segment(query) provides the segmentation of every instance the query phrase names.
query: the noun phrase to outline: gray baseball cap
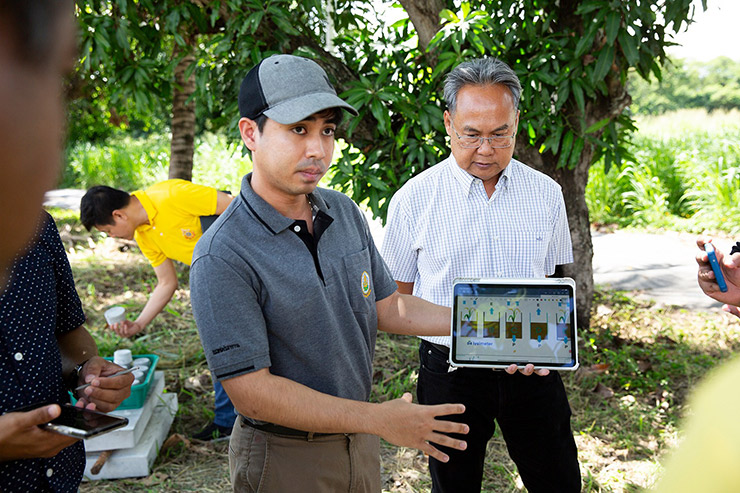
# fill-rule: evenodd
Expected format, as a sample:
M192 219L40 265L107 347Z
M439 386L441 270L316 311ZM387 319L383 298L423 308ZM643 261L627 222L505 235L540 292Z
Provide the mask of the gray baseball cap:
M313 114L329 108L341 107L354 115L359 114L353 107L338 97L325 72L318 64L311 60L297 56L280 54L263 60L246 74L241 84L238 100L240 115L253 120L262 114L281 124L291 124L302 120Z

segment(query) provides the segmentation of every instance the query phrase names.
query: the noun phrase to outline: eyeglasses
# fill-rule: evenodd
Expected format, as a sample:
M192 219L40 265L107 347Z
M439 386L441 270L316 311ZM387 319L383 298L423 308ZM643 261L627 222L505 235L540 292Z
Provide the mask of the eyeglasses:
M478 148L483 145L483 141L488 141L488 144L493 148L507 148L512 146L516 134L514 133L510 135L486 137L470 136L460 136L455 129L452 120L450 120L451 127L457 137L460 146L464 148Z

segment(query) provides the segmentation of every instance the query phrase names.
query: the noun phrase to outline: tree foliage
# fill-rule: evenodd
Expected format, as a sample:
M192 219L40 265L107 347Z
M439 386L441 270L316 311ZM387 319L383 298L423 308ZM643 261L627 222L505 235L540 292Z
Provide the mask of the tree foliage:
M686 108L703 108L710 111L740 109L740 63L723 56L707 62L696 62L680 59L672 60L664 67L660 81L646 80L634 74L629 75L629 89L635 103L631 108L634 113L654 115Z
M194 100L214 128L236 128L238 83L249 68L272 53L293 53L317 59L325 68L343 96L361 112L358 118L351 119L341 135L350 144L341 153L332 184L348 192L356 202L366 202L374 213L384 218L390 197L407 179L440 160L448 151L442 117L445 106L440 95L445 75L453 66L473 57L496 56L510 64L524 84L516 157L552 176L563 186L577 261L565 271L579 281L579 319L587 324L593 289L591 263L592 253L585 193L589 165L602 157L608 165L625 156L624 131L633 125L625 109L631 103L626 84L630 68L643 77L660 74L671 32L677 32L691 20L691 0L474 0L467 2L448 0L401 0L401 5L385 2L383 14L374 10L375 3L347 0L78 0L83 31L83 72L88 80L104 81L112 104L135 104L137 108L156 107L169 99L177 53L193 55L195 62L189 69L196 79ZM398 13L396 22L386 23L390 10Z

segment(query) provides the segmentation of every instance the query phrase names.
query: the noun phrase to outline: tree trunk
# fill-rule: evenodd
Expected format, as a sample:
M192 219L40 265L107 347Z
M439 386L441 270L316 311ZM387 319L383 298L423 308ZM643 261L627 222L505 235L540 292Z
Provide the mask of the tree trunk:
M181 59L175 70L175 86L173 92L173 106L171 152L169 174L169 179L178 178L188 180L192 180L193 157L194 153L195 115L195 106L194 101L188 101L195 91L195 76L193 72L186 80L185 74L186 70L196 60L192 54L188 54ZM180 48L176 43L172 55L178 58Z
M429 43L441 26L440 21L439 14L446 6L445 0L400 0L401 4L407 13L418 35L420 48L425 51Z
M590 229L589 212L585 197L585 191L588 180L588 172L590 165L591 153L583 152L589 156L581 155L576 169L557 169L552 174L553 178L561 185L566 206L573 247L574 263L563 266L563 275L575 279L577 286L576 298L578 327L585 328L590 325L590 318L594 289L592 260L593 256L593 247Z
M585 328L590 325L590 315L594 290L592 261L593 253L593 247L591 238L589 212L585 197L585 191L588 180L588 172L593 154L593 147L586 144L575 169L556 168L557 158L548 153L547 155L553 162L546 161L543 155L525 141L517 143L515 158L536 169L550 176L561 186L564 198L573 248L574 263L563 266L562 271L562 276L571 277L576 281L577 289L577 311L578 327Z

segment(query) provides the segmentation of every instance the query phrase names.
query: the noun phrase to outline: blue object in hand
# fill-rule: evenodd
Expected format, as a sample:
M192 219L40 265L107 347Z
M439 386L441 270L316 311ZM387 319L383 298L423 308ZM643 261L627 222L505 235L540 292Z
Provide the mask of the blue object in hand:
M711 243L707 243L704 245L704 249L707 254L710 264L715 275L716 280L721 292L727 292L728 289L722 272L716 256L714 247Z

